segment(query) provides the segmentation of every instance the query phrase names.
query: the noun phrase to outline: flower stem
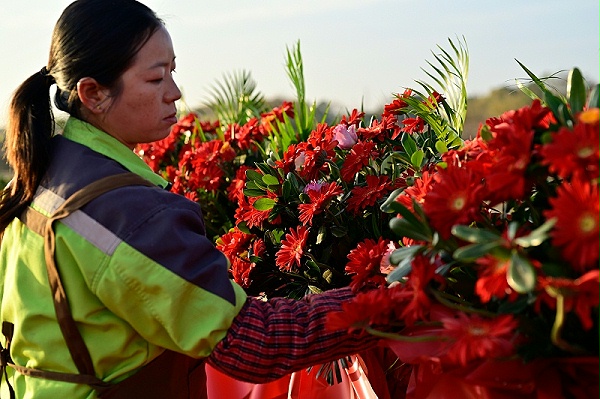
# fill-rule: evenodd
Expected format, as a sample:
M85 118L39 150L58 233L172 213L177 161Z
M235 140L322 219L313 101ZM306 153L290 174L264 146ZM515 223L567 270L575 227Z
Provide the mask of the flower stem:
M415 343L420 342L427 342L447 340L448 339L441 336L433 335L412 336L402 335L398 333L389 333L377 330L370 327L366 327L365 331L372 335L382 338L406 342L411 342Z
M559 348L568 352L579 354L584 353L584 351L570 344L561 337L561 334L564 323L565 318L564 297L561 293L556 296L556 314L554 324L552 328L551 335L551 339L553 344Z

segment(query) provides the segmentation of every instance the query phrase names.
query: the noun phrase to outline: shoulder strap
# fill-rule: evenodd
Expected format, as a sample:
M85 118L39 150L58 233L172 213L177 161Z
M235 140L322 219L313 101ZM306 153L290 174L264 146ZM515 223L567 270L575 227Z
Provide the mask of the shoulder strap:
M139 185L155 187L155 185L136 174L127 172L122 174L109 176L94 182L74 193L42 224L40 217L45 218L29 206L20 219L28 225L32 224L35 230L43 230L45 258L48 276L58 322L72 358L80 374L95 378L94 366L88 349L72 316L66 295L55 260L55 236L52 223L66 217L97 197L111 190L126 186ZM50 373L43 376L28 372L29 375L53 379L52 373L39 371L43 374ZM77 378L71 382L81 382L81 378ZM19 366L18 371L22 372Z

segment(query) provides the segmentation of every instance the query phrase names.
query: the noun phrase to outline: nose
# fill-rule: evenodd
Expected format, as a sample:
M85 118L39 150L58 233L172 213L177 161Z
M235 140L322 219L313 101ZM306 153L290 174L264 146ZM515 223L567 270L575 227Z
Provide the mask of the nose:
M179 88L173 79L170 79L169 86L169 87L165 94L165 100L168 102L174 102L178 100L182 97L182 94Z

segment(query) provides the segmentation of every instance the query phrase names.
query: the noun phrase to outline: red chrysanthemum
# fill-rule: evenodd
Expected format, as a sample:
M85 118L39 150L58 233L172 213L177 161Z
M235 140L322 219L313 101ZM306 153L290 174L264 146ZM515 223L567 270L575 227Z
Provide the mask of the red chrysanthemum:
M487 303L493 298L502 299L509 295L511 299L516 299L517 293L511 289L508 283L507 276L508 267L510 263L510 259L500 259L491 255L487 255L476 260L478 267L478 279L475 288L475 292L483 303Z
M395 198L395 201L403 205L414 212L413 204L413 200L421 206L426 195L431 189L434 182L434 174L427 171L425 171L421 176L415 179L413 184L405 189L400 195Z
M372 140L373 141L382 142L387 138L395 139L401 132L399 125L398 125L396 116L390 113L384 113L381 117L381 121L374 119L368 128L362 128L356 129L360 139L366 141Z
M284 101L280 107L275 107L270 111L266 113L261 114L261 122L260 120L261 131L267 134L272 131L272 127L276 121L283 122L284 120L284 115L290 118L294 118L294 113L293 104L288 101Z
M351 195L348 200L347 207L348 211L357 214L368 207L374 206L378 200L389 194L389 178L385 175L380 176L370 175L366 175L366 186L355 186L351 191Z
M482 186L479 178L468 169L452 167L441 169L434 175L434 183L429 191L425 196L423 202L423 208L431 224L439 233L441 237L446 239L450 237L452 226L459 224L469 224L480 219L481 215L480 211Z
M290 232L286 234L284 239L281 242L281 247L276 254L276 264L282 271L291 271L301 267L301 259L304 254L304 248L308 239L309 229L305 226L298 226L298 229L290 228Z
M351 250L347 257L349 261L346 265L345 269L349 274L353 275L350 285L356 292L364 286L372 284L378 286L385 283L385 277L380 271L380 264L383 257L386 254L388 241L380 237L377 242L371 239L366 239L357 245L355 249Z
M392 101L392 103L386 104L384 107L384 114L400 115L400 114L404 113L403 108L407 107L407 103L402 99L410 97L412 93L412 89L406 89L402 95L396 94L397 98Z
M401 121L404 126L401 129L401 131L411 134L424 132L423 131L425 127L425 122L422 118L417 116L413 118L406 118Z
M426 320L427 316L432 304L427 292L426 288L432 280L436 280L441 283L443 279L438 275L435 272L439 265L423 256L417 256L412 262L412 269L403 288L406 295L404 306L398 317L405 322L409 326L420 320Z
M556 218L556 223L552 232L552 243L561 248L562 257L579 272L583 272L598 266L599 252L599 194L598 185L592 182L575 179L571 183L565 182L557 189L557 196L549 199L551 209L543 213L546 218Z
M600 142L599 127L598 123L591 124L585 123L576 123L572 130L568 128L564 127L557 132L553 134L551 143L541 146L540 152L543 157L542 163L548 165L550 171L563 178L568 178L572 176L588 180L597 179L599 176L600 154Z
M330 183L326 183L316 186L313 189L309 188L305 191L309 198L310 202L298 205L299 213L299 220L305 225L312 225L312 221L314 216L324 211L324 210L333 198L343 193L343 189L335 182Z
M252 168L248 167L248 166L242 165L236 170L235 177L231 181L229 185L226 190L228 199L234 203L238 203L243 200L244 196L243 191L245 187L246 179L246 171Z
M588 272L579 278L574 280L564 278L540 277L540 287L544 290L540 297L540 301L546 304L552 309L556 309L556 298L558 294L562 295L564 302L564 308L565 312L575 312L585 330L590 330L593 326L594 309L597 309L600 304L600 271L596 269Z
M230 262L230 273L235 282L246 289L251 285L250 274L256 265L250 258L252 248L260 248L260 244L255 243L263 240L257 239L254 235L245 233L236 228L222 236L216 241L216 247L226 255Z
M247 224L249 228L257 227L262 229L264 225L268 220L270 215L270 210L258 210L252 205L260 198L270 198L277 201L278 196L270 191L267 191L267 197L245 197L240 201L238 202L238 206L235 211L236 224L243 222ZM276 225L280 223L280 216L270 221L271 224Z
M363 329L370 326L379 325L389 325L395 310L398 304L393 294L399 288L395 287L390 288L382 287L378 289L358 293L352 300L341 303L341 311L337 312L331 312L327 314L326 327L329 330L347 330L351 332Z
M326 168L326 162L335 159L335 149L338 143L334 140L332 128L322 123L317 125L316 129L312 131L306 142L302 142L297 144L295 152L295 169L301 177L307 180L313 180L318 178L320 172Z
M345 182L349 182L353 180L357 173L364 167L369 164L372 159L376 158L379 155L375 149L375 143L371 141L358 141L351 149L347 155L340 172L342 180Z
M340 123L349 126L353 125L357 128L365 114L364 112L360 112L356 109L353 109L350 115L351 116L346 117L346 115L342 116Z
M493 319L485 319L477 315L467 315L459 312L453 319L448 317L441 319L444 327L444 336L453 341L447 349L446 355L449 362L465 366L472 360L508 356L514 352L515 332L519 324L511 314L500 315Z

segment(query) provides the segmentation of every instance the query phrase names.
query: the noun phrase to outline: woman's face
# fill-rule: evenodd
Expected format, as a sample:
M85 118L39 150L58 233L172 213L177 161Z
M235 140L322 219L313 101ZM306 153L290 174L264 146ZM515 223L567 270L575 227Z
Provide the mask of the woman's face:
M171 39L166 29L161 28L156 31L139 51L135 57L133 63L122 75L120 81L120 92L115 96L109 97L103 106L106 110L100 117L100 128L132 149L139 143L151 142L162 139L168 135L171 126L177 122L175 101L181 98L181 93L173 79L173 73L175 69L175 57Z

